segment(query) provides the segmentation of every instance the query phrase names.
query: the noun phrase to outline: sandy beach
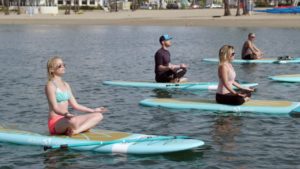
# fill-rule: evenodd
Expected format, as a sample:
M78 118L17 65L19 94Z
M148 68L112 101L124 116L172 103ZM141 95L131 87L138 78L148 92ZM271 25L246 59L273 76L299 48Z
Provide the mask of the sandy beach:
M253 12L251 16L235 16L236 12L236 8L231 10L232 16L223 16L224 10L222 9L193 9L189 10L141 10L133 11L105 12L101 10L89 11L84 11L83 14L78 14L64 15L62 10L58 15L36 15L30 16L25 14L19 15L12 13L7 16L2 13L0 16L0 24L60 24L78 24L83 25L87 24L92 25L134 25L173 26L202 26L225 27L258 27L291 28L300 28L300 15L290 14L272 14Z

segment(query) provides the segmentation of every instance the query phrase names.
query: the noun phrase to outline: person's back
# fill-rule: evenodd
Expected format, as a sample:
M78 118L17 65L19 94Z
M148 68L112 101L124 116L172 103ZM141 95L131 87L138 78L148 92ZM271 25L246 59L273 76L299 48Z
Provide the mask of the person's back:
M251 55L254 53L250 50L249 45L251 42L248 41L250 40L246 40L243 45L242 50L242 54L241 52L242 59L250 59L253 57Z
M155 72L156 76L158 76L164 72L159 69L159 65L168 66L171 60L170 59L170 53L169 51L164 49L165 48L160 48L155 54Z

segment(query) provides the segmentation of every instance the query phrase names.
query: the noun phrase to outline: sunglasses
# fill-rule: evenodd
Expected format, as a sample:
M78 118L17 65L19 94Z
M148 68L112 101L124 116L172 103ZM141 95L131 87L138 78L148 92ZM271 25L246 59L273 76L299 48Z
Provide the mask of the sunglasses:
M257 38L255 36L251 36L251 38Z
M235 52L234 52L230 55L235 56Z
M56 69L59 69L63 67L66 67L66 64L61 64L57 66Z

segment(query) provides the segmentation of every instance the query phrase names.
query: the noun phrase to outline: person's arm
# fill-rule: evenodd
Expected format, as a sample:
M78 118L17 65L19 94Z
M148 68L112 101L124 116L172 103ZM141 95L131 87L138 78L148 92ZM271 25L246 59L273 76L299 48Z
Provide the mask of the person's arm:
M222 82L227 90L231 93L235 95L239 94L231 88L233 87L228 83L228 68L224 65L220 65L218 71L221 82Z
M56 87L50 83L48 82L46 86L45 87L45 92L48 100L49 106L49 108L53 110L56 114L60 115L65 116L69 113L67 110L62 110L60 109L56 100L56 96L55 93Z
M174 68L175 67L171 64L167 65L169 66L159 65L158 69L159 67L159 70L164 72L169 70L173 70Z
M161 54L157 53L156 52L155 59L156 65L160 65L158 67L159 71L166 72L164 71L173 70L174 72L175 68L177 68L177 65L174 65L170 63L169 64L165 66L164 64L163 66L163 56Z
M73 109L77 110L78 111L90 113L94 113L98 112L99 113L103 113L107 111L107 109L103 107L99 107L94 109L90 108L89 108L78 103L73 95L72 91L70 86L66 83L67 86L69 90L71 97L69 100L69 102Z
M235 81L233 82L233 86L237 87L239 89L245 90L252 91L252 89L246 87L242 87L241 84Z
M263 55L262 51L253 44L252 45L253 47L259 55Z
M251 51L257 56L262 56L263 54L260 49L257 48L252 42L248 41L248 46Z

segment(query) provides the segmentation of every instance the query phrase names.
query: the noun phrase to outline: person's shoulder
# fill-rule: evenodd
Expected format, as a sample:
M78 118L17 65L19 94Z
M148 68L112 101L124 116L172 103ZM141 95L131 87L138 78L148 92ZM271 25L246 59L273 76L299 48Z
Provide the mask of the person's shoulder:
M228 67L226 63L221 63L223 64L219 64L218 68L219 66L219 69L227 69L227 67Z
M164 49L163 48L159 48L156 52L156 53L160 53L164 51Z
M244 45L245 44L249 43L249 40L245 40L247 41L244 41Z
M156 51L155 56L160 55L161 55L163 51L161 47L160 49L159 49Z
M45 89L50 89L55 88L55 87L51 81L48 81L45 86Z
M64 82L68 89L69 88L70 90L70 87L69 82L68 84L65 80Z

